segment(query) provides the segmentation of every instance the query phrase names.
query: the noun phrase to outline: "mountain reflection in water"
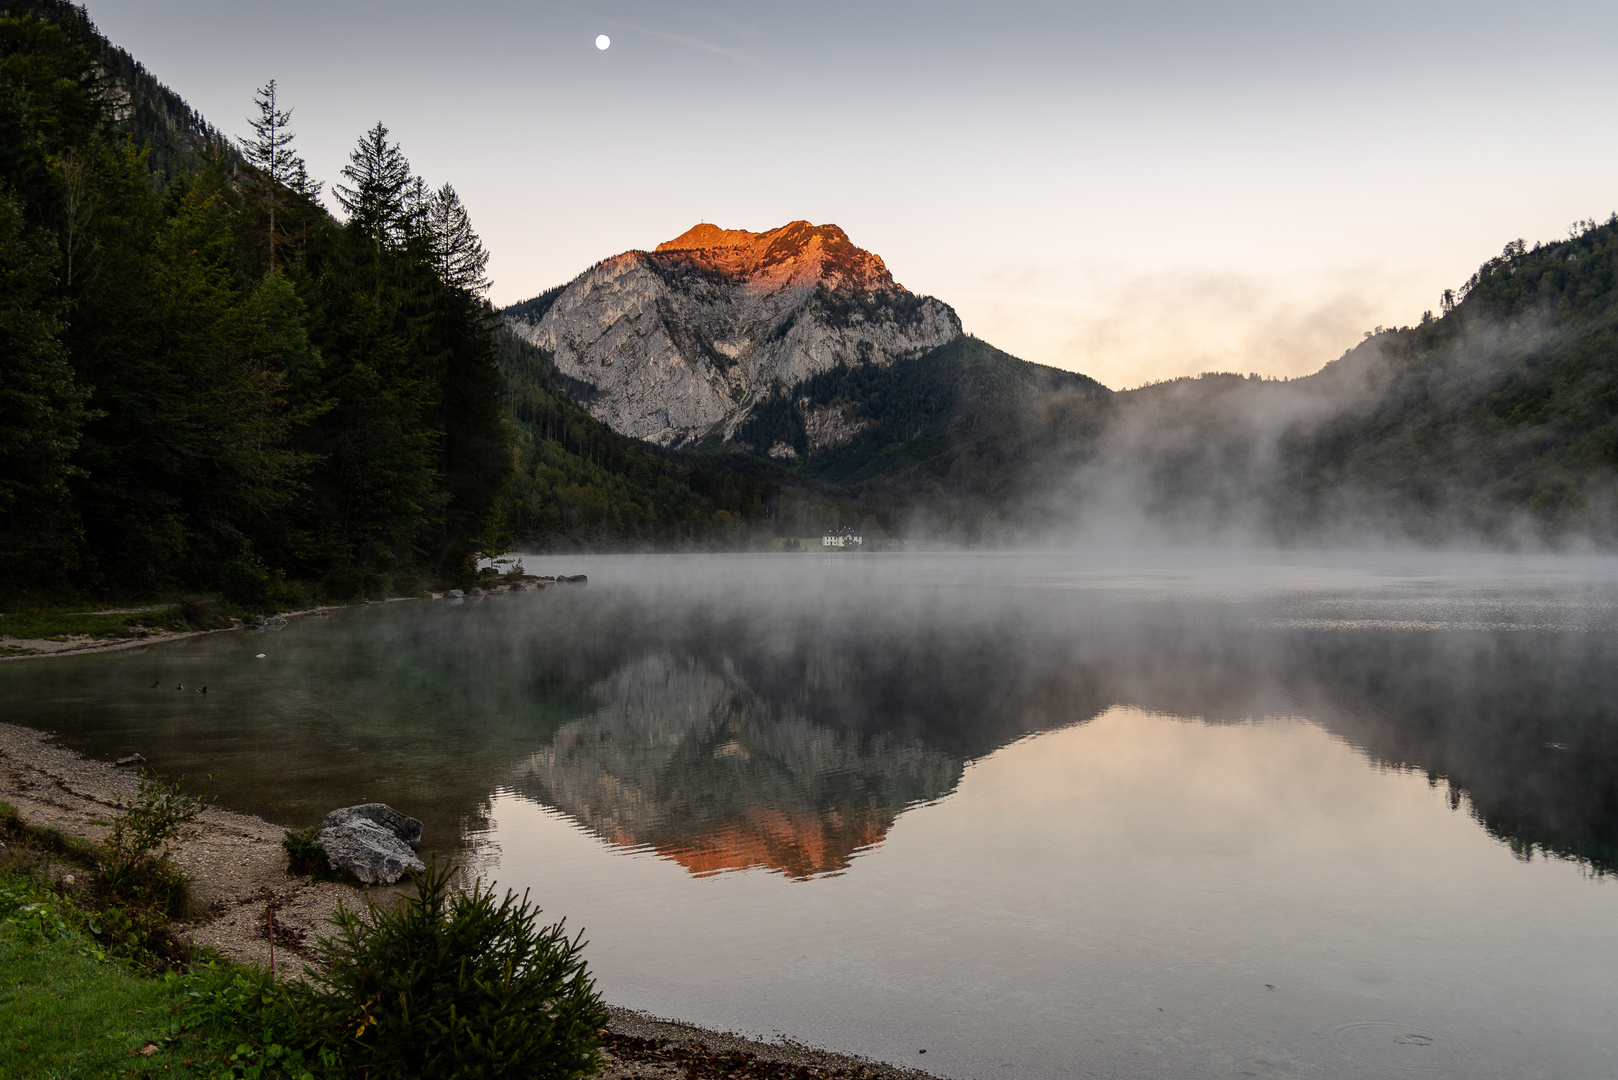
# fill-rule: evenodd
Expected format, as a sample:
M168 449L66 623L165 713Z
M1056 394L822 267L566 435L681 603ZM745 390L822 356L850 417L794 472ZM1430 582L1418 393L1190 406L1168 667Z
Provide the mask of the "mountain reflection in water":
M700 875L764 865L796 878L846 869L854 853L877 844L905 806L945 795L961 777L962 760L880 733L865 737L813 724L785 703L764 701L729 665L719 668L669 654L652 654L626 664L585 694L600 704L592 714L564 726L510 781L514 791L561 809L613 844L652 849Z
M58 730L68 744L107 758L137 749L167 773L212 774L226 803L285 824L306 824L337 804L379 798L427 820L429 842L448 850L485 824L493 792L502 787L560 810L616 846L660 853L699 875L763 865L797 880L846 870L859 853L879 844L905 808L948 796L968 763L1031 733L1087 722L1117 704L1213 724L1267 717L1304 718L1335 733L1380 765L1421 770L1518 852L1574 857L1600 873L1618 868L1618 650L1611 568L1565 563L1354 572L1304 565L1227 574L1074 572L1060 560L851 560L829 570L815 559L609 560L591 568L592 584L474 602L394 604L339 611L329 620L297 620L282 633L216 635L125 653L0 665L7 721ZM210 685L208 699L144 689L154 680Z

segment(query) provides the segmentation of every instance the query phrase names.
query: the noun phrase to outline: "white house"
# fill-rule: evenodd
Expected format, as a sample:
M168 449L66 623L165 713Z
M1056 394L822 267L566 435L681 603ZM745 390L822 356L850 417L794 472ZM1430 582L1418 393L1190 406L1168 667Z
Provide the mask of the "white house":
M851 527L845 527L839 530L825 533L822 542L824 547L849 548L863 546L863 536Z

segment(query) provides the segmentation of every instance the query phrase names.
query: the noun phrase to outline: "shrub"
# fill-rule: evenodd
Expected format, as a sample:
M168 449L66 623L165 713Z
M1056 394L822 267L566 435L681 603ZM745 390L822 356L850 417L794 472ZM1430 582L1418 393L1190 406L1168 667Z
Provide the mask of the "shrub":
M137 797L124 803L124 812L113 821L111 833L102 845L95 885L104 905L122 905L136 922L158 922L171 917L188 917L196 913L189 881L172 860L170 846L197 834L190 827L205 807L202 801L184 790L182 779L167 785L143 772Z
M320 824L303 829L284 831L282 846L288 858L288 872L295 875L308 876L320 881L332 881L357 886L365 885L350 869L332 869L325 849L319 842Z
M288 857L288 872L295 875L308 876L319 876L330 868L327 853L319 841L319 824L300 830L284 830L282 846Z
M359 599L364 593L366 576L361 570L351 567L340 567L334 569L327 574L324 580L325 593L330 600L337 602L346 602Z
M301 1011L306 997L287 983L278 982L272 973L256 967L211 963L194 967L188 975L178 978L183 995L182 1021L205 1041L210 1056L227 1071L217 1075L265 1080L313 1080L343 1076L338 1051L320 1041L315 1024Z
M273 595L273 587L270 575L263 566L254 560L242 556L225 562L220 571L220 589L225 598L233 603L246 607L259 607L268 603Z
M340 907L332 919L338 933L318 945L326 969L309 992L327 1030L340 1035L345 1066L357 1074L393 1080L516 1080L575 1080L598 1067L599 1030L608 1018L581 956L583 940L566 936L563 923L535 928L539 909L508 891L500 902L479 883L469 892L450 892L451 868L434 862L424 874L414 876L417 894L386 910L372 903L364 916Z

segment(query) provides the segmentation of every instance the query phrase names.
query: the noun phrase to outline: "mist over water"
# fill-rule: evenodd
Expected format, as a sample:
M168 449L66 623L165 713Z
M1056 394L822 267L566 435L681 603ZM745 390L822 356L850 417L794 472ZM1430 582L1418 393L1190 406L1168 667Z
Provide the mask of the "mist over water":
M531 573L589 573L590 584L469 601L370 605L268 632L212 635L130 653L0 664L7 721L56 730L64 742L106 759L138 749L164 772L212 776L223 803L290 826L311 823L332 807L375 798L424 819L427 846L452 852L587 931L590 960L610 1001L709 1024L812 1041L966 1077L1297 1075L1609 1076L1618 1064L1607 1015L1618 979L1618 722L1618 561L1462 556L1161 557L1134 564L1064 556L810 556L527 558Z

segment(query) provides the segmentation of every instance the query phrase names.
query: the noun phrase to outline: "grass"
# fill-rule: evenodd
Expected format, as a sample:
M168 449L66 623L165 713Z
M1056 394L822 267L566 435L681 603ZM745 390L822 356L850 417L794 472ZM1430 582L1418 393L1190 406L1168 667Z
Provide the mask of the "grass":
M582 936L568 936L562 923L539 927L539 910L509 891L502 900L478 885L468 894L450 889L454 868L436 864L415 879L418 894L389 910L371 905L363 915L338 906L334 935L317 946L325 974L313 984L278 982L273 972L202 955L176 937L170 919L181 914L190 885L170 859L170 845L187 837L203 804L181 786L143 774L139 796L125 803L108 839L90 849L52 830L31 827L0 801L0 1074L7 1079L204 1077L216 1080L332 1080L371 1076L452 1076L485 1080L578 1080L597 1069L600 1029L609 1019L581 956ZM318 850L316 836L288 833L288 846Z
M127 638L130 626L137 625L182 630L190 628L179 610L171 606L159 606L137 612L104 613L97 611L55 609L33 612L13 612L0 615L0 634L18 639L62 640L72 634L101 638Z
M137 976L116 959L98 959L95 940L75 930L53 940L12 932L0 932L0 1076L22 1080L68 1077L185 1077L205 1075L194 1062L191 1039L180 1030L178 1014L183 1002L178 982ZM149 1042L157 1048L151 1055L139 1053Z
M259 1076L264 1080L301 1080L304 1072L261 1067L250 1073L256 1054L253 1017L241 1000L212 993L218 977L179 974L191 958L151 950L152 934L139 934L125 909L106 906L107 890L97 886L113 853L109 848L24 823L12 806L0 801L0 1048L0 1077L10 1080ZM147 822L140 814L166 804L143 791L143 798L122 817L126 832L171 833L168 821ZM67 872L89 880L75 888L65 885ZM199 1001L213 1006L199 1013Z

